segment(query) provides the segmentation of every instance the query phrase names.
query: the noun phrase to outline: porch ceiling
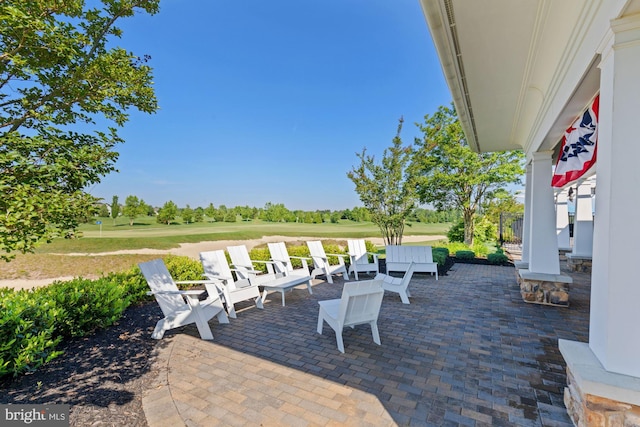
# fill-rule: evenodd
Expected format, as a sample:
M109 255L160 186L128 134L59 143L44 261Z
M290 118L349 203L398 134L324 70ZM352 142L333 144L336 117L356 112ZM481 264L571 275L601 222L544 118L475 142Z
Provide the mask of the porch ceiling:
M572 115L577 115L597 91L599 80L595 63L597 57L595 47L579 66L571 69L575 55L582 42L589 37L589 24L598 18L603 22L602 4L611 2L586 2L580 0L547 1L543 0L421 0L423 10L464 130L471 148L479 152L520 149L530 152L542 149L551 149L559 140ZM576 86L570 88L570 93L561 102L560 107L551 104L556 98L562 81L567 74L574 73L580 73L574 78ZM550 110L554 116L549 120Z

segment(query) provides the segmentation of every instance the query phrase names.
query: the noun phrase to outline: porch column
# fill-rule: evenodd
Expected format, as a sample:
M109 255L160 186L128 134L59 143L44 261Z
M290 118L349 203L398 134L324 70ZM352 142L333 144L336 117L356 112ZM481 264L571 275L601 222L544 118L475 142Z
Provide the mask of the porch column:
M567 194L567 189L560 191L556 196L556 230L558 242L558 246L560 250L571 250L569 223L568 209Z
M520 269L527 269L529 264L529 244L530 238L529 238L531 226L531 208L532 168L531 163L527 163L525 171L525 188L524 203L525 207L524 212L522 238L522 246L521 261L515 263L516 267Z
M640 180L640 145L638 141L638 103L640 93L640 15L635 15L611 22L612 36L602 53L599 116L597 174L598 191L593 250L593 268L592 272L589 347L607 371L634 377L640 382L640 287L639 283L640 226L633 220L640 206L638 184ZM637 401L640 406L640 390Z
M576 204L576 209L574 223L574 242L572 255L583 257L592 257L593 241L593 211L591 189L591 181L585 181L578 185Z
M533 273L538 273L554 275L560 274L558 244L555 226L555 214L553 190L551 186L552 170L552 151L533 152L532 165L532 178L530 211L529 250L529 261L528 272Z

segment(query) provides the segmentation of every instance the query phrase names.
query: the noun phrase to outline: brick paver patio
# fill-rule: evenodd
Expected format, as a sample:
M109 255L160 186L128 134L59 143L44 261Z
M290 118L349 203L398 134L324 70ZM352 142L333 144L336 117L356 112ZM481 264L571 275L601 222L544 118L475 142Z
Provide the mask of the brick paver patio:
M242 426L259 425L324 426L329 425L390 426L394 425L535 426L572 426L562 400L566 380L564 362L558 350L557 339L588 341L589 275L572 273L571 307L563 308L523 303L513 267L455 264L448 274L437 281L430 275L414 275L411 286L411 305L403 305L396 294L386 293L378 322L382 345L374 345L368 325L344 331L345 355L338 352L333 330L325 325L323 336L316 333L318 300L339 298L343 283L340 279L332 285L315 280L313 296L301 288L287 294L287 307L281 307L279 294L270 295L263 311L248 303L238 310L238 317L225 326L211 321L215 341L201 341L194 326L169 332L162 341L158 363L162 369L157 385L143 400L149 426Z

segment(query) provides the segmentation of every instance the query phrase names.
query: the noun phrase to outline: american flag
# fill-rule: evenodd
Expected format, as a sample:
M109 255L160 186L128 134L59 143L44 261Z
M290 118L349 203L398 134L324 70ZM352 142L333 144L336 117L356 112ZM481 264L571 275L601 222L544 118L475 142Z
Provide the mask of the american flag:
M565 132L563 137L561 150L552 179L552 187L562 187L571 182L576 180L586 173L596 162L597 146L597 137L599 94L590 106L581 117L576 120Z

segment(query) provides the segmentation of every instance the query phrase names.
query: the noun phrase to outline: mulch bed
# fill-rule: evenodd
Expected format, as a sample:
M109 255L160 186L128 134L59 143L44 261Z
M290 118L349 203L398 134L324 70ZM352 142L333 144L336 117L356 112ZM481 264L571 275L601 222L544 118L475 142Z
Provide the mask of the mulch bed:
M148 426L142 407L142 396L159 373L153 367L156 346L158 341L150 339L150 334L161 314L158 305L154 302L128 308L116 325L85 338L72 340L61 344L61 349L66 353L34 372L14 379L4 379L0 384L0 403L27 404L70 404L70 426L128 426L135 427Z

